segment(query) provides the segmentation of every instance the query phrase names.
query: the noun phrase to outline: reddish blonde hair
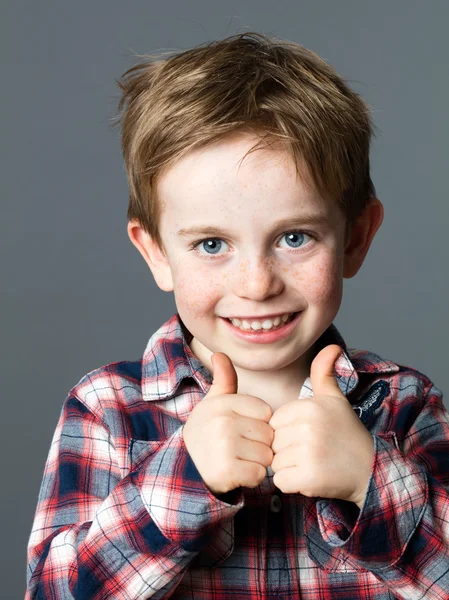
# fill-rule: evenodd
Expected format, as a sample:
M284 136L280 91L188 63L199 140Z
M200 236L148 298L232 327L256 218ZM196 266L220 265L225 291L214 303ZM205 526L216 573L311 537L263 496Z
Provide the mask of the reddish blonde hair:
M249 152L281 142L294 161L299 175L305 162L317 191L330 195L337 202L346 218L347 233L376 192L370 177L370 142L375 130L368 104L348 86L332 67L312 51L298 44L255 32L245 32L185 50L142 56L145 60L127 70L116 82L122 91L114 126L121 125L121 144L129 186L128 220L136 219L163 251L163 244L159 233L160 203L157 199L157 181L163 171L191 150L206 147L228 136L246 132L256 134L260 140Z

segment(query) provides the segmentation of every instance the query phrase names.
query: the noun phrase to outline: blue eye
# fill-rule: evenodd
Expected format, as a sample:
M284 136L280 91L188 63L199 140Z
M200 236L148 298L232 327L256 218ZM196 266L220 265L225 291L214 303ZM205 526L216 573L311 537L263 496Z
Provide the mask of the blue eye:
M206 244L202 248L206 250L206 254L199 252L202 255L217 256L220 249L223 243L226 244L221 238L205 238L193 242L190 246L190 250L195 250L202 244ZM301 249L307 244L301 244L305 236L316 239L312 233L300 230L295 230L283 234L281 239L286 236L289 241L294 245L289 245L290 248L295 249Z
M309 237L313 237L311 235L306 232L300 231L291 231L293 232L288 232L282 235L284 236L288 236L288 237L293 244L298 244L298 240L294 238L300 238L299 242L300 241L304 238L304 234L305 235ZM295 246L289 246L293 248L299 248L303 246L293 245Z
M212 255L216 254L217 245L217 241L220 247L223 242L224 241L219 238L209 238L201 240L200 240L194 243L191 247L192 249L196 248L201 244L205 242L206 242L206 246L203 247L208 249L212 251L211 253Z

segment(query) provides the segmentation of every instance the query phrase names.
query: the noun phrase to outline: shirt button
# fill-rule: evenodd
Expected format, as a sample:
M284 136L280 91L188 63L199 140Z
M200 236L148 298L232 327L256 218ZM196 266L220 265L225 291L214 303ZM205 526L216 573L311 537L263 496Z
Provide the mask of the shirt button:
M277 495L273 495L270 500L270 510L275 513L277 513L281 510L282 506L281 500L279 496Z

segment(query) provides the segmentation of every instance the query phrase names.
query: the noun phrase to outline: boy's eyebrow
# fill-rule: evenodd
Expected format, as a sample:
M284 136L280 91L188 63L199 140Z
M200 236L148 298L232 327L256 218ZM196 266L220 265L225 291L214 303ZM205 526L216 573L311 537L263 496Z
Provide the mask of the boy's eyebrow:
M274 229L284 228L289 228L297 226L308 225L328 225L329 223L327 217L321 213L317 213L278 220L273 225ZM189 228L183 228L177 231L177 235L184 237L191 235L225 235L230 236L233 234L229 230L213 226L194 226Z

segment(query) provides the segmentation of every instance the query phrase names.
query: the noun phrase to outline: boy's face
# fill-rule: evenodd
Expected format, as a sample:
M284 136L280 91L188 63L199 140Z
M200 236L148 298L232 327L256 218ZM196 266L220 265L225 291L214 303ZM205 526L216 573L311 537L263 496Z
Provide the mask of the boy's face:
M298 177L292 159L280 150L258 150L239 161L258 139L252 136L241 134L208 148L192 152L165 172L158 183L158 192L162 205L160 232L167 255L163 256L149 237L135 222L128 223L129 236L149 265L159 287L165 291L173 291L179 315L194 338L192 348L211 369L210 355L218 351L228 354L234 365L244 371L277 371L293 364L306 376L307 352L335 318L341 304L343 278L354 276L362 263L374 234L382 221L382 205L377 198L353 232L345 253L345 220L336 203L320 196ZM238 337L223 319L236 316L260 316L298 312L303 312L287 337L268 343L255 343ZM194 227L211 229L203 234L180 233ZM306 220L318 214L324 222L314 223Z

